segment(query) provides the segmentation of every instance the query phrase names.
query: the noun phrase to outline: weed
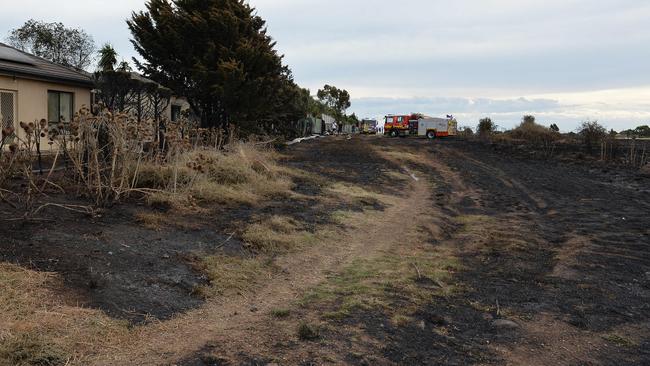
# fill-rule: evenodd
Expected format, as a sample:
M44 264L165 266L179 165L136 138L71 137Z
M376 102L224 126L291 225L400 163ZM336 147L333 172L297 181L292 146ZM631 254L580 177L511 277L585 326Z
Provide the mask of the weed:
M287 318L289 317L291 313L289 309L275 309L271 311L271 315L272 317L280 319Z
M622 347L631 347L635 346L635 342L629 339L616 334L611 334L603 336L603 340L604 339L612 343Z
M299 324L297 332L299 339L305 341L314 341L319 339L321 335L320 334L320 326L310 324L303 322Z

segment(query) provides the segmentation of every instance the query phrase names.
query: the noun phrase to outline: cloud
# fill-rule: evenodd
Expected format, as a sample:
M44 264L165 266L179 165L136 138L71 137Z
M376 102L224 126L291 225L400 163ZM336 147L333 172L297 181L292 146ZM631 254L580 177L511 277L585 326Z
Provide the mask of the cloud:
M352 109L369 116L400 111L429 111L443 114L459 111L472 120L487 112L503 119L503 125L516 123L523 112L535 112L544 117L574 125L587 118L598 118L614 125L648 123L648 94L640 90L650 90L650 28L647 24L650 14L650 2L643 0L461 0L454 1L428 0L248 0L266 21L270 32L299 84L314 91L327 83L349 90L356 99ZM24 0L4 3L0 15L0 37L30 18L63 22L67 25L86 29L98 43L111 42L125 60L135 56L125 21L132 12L144 9L145 0L97 0L53 2L48 0Z

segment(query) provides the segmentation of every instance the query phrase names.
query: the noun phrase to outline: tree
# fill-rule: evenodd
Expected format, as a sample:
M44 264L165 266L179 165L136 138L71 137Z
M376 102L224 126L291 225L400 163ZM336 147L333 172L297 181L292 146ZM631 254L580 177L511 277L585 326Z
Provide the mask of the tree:
M115 49L110 44L106 43L99 51L98 70L106 72L109 71L114 71L115 67L117 63L117 57L118 55Z
M145 12L134 13L127 23L133 36L132 43L144 61L134 60L135 64L144 74L163 85L171 88L176 94L185 96L192 107L200 116L203 127L224 126L230 123L242 125L290 113L280 101L299 94L288 68L282 65L282 58L274 48L275 44L267 33L264 20L254 14L255 10L242 0L148 0Z
M84 31L79 29L67 28L61 23L47 23L31 19L25 23L22 27L12 30L8 38L9 44L21 50L46 59L55 63L80 69L87 69L93 61L93 55L95 51L95 44L93 38Z
M594 148L601 144L602 140L606 137L607 133L606 129L596 121L584 121L578 129L578 133L588 151L592 152Z
M531 115L524 115L522 119L522 124L535 124L536 120L535 116Z
M351 106L350 95L347 91L343 89L339 89L335 86L325 85L323 89L318 90L317 96L319 101L335 112L337 118L342 120L345 115L345 111Z
M487 117L480 120L477 129L478 134L483 138L489 137L496 129L496 126L491 119L492 118Z

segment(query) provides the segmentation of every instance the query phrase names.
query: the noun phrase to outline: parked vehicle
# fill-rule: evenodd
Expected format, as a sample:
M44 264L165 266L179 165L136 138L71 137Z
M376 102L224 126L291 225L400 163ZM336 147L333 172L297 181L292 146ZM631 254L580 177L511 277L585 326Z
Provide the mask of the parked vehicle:
M385 123L384 134L392 137L405 136L415 136L426 137L432 139L439 137L455 136L457 133L457 122L453 117L443 118L439 118L425 117L420 114L412 114L410 115L392 115L386 116Z
M389 115L385 117L384 134L393 137L404 136L409 135L413 124L416 124L420 116L416 114L410 115Z
M430 139L433 139L439 137L444 137L453 136L457 135L457 121L453 118L422 118L418 120L417 136L425 136Z
M377 132L377 128L378 124L377 120L371 119L364 119L360 122L359 131L362 134L376 134Z

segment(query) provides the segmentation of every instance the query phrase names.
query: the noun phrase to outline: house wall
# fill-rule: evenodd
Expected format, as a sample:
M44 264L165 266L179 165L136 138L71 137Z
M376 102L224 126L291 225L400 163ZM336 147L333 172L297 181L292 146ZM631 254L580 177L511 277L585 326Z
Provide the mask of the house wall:
M74 93L74 111L78 111L84 105L90 108L91 96L91 88L77 87L54 83L13 77L0 75L0 90L11 91L16 92L15 103L16 114L15 123L16 133L22 137L23 132L19 126L19 121L28 122L39 121L44 118L47 119L48 113L48 90L54 91L69 92Z

